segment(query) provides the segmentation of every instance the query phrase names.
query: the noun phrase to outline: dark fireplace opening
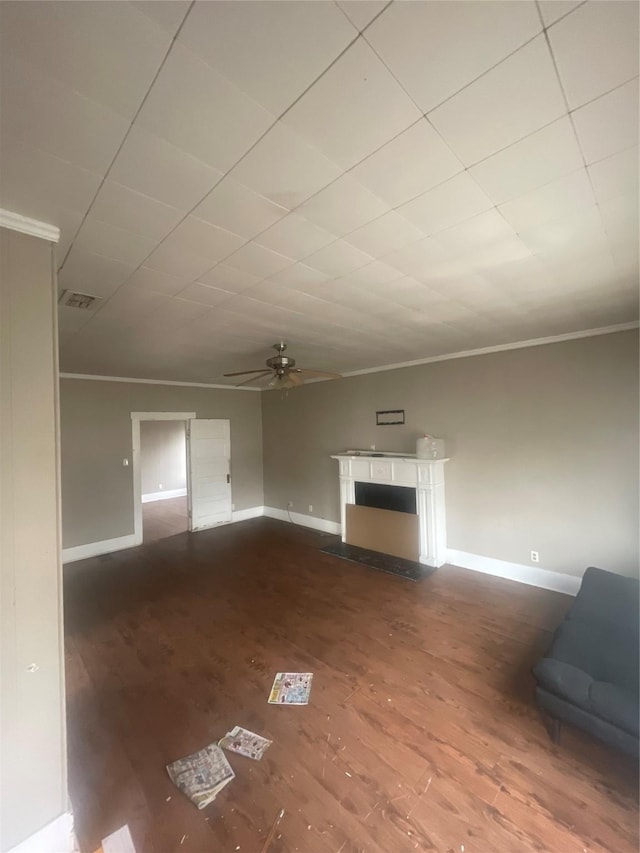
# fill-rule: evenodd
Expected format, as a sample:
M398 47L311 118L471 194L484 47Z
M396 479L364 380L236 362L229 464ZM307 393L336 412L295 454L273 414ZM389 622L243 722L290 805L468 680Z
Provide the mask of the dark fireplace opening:
M414 488L355 481L355 504L357 505L402 512L416 515L416 492Z

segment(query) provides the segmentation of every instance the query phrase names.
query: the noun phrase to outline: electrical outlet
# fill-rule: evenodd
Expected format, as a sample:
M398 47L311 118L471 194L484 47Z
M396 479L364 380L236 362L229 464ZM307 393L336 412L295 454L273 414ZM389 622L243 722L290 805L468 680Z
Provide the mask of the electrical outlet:
M158 485L159 490L162 490L163 489L163 485L164 484L160 483Z
M288 501L287 504L287 509L292 509L293 507L293 501Z
M539 563L539 553L533 550L530 552L530 556L531 562L535 563Z
M313 512L313 507L310 503L309 505L309 511L310 513Z
M371 450L374 451L376 450L376 446L375 444L371 444L370 447Z
M235 511L235 505L236 504L232 503L232 511Z

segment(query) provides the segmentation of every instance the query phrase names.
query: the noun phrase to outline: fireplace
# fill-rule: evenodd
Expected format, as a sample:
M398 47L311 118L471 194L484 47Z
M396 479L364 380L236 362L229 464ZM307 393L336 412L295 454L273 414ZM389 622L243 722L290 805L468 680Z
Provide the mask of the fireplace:
M361 454L344 453L332 456L339 464L342 541L412 559L433 567L441 566L446 560L446 532L444 490L444 466L448 459L430 460L396 454L372 457ZM362 543L367 541L374 542L374 546Z

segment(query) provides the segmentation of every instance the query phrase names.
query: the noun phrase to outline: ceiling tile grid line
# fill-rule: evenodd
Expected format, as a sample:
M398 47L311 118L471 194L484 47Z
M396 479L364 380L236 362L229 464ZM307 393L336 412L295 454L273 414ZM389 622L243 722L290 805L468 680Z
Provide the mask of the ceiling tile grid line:
M254 143L244 153L236 162L232 164L228 170L185 215L181 221L177 223L176 228L191 215L192 211L198 208L225 178L259 143L269 132L276 123L281 120L286 113L301 99L308 90L312 88L315 84L350 48L360 37L360 32L356 31L356 35L349 43L332 61L284 111L280 116L276 117L274 121ZM96 193L96 198L102 185L106 180L119 152L122 148L131 129L135 123L135 119L140 113L149 94L180 34L182 28L186 22L196 0L191 0L189 7L178 28L172 39L171 43L160 66L157 71L132 121L130 126L117 151ZM132 275L141 268L152 253L149 253L132 273ZM73 246L73 239L67 253L58 271L63 267L67 257ZM95 196L94 200L87 210L84 218L86 219L95 201ZM173 231L165 235L165 239L173 234ZM124 286L131 277L121 284ZM80 231L82 224L78 230ZM88 318L88 322L92 318Z
M332 64L333 65L340 57L341 56L352 46L356 39L355 38L353 43L352 41L349 46L346 48L345 49L341 55L336 58ZM307 88L311 88L317 81L315 81ZM499 63L496 64L498 65L503 64L501 63L505 61L503 60ZM269 132L269 128L267 131L266 130L264 135L265 135ZM304 91L303 93L298 97L302 97L304 95ZM520 49L519 47L517 50L512 53L515 53ZM259 138L255 144L257 144L260 140ZM230 171L235 167L231 167L233 168L228 171ZM174 39L174 42L176 37L177 39L177 35ZM194 206L196 207L200 206L198 205ZM325 71L330 69L327 68ZM479 76L484 76L484 74L482 75ZM510 56L512 55L514 54L510 54ZM403 132L405 131L401 131L401 133ZM509 58L508 56L507 59ZM325 73L324 71L323 74ZM487 72L484 73L486 74ZM286 112L289 110L285 111ZM446 140L445 143L446 145ZM248 153L250 152L245 152ZM481 162L483 161L478 161ZM222 178L221 181L223 180ZM187 216L189 215L188 213ZM264 232L259 232L262 233ZM166 235L169 236L171 235ZM142 263L141 266L143 265ZM329 67L331 67L330 65ZM491 70L490 68L489 70ZM472 82L474 82L473 80ZM469 85L471 85L470 83ZM551 121L550 123L552 123ZM400 135L399 133L398 135ZM262 136L261 138L263 138ZM508 145L507 147L509 147ZM251 150L250 148L249 150ZM245 154L244 156L246 156ZM368 156L370 156L369 154ZM186 18L185 19L186 21ZM436 130L437 132L437 129ZM215 190L215 187L214 188ZM205 197L206 199L206 196ZM204 199L203 200L204 202ZM294 209L295 211L295 208ZM186 216L185 217L186 219ZM144 264L144 261L143 262Z
M140 113L151 90L170 54L181 29L185 22L196 0L191 0L186 12L170 42L170 43L132 119L129 126L120 143L105 173L93 199L86 211L82 222L75 236L72 240L68 250L60 265L59 270L62 269L75 240L92 208L94 203L101 188L107 179L113 165L135 123L136 119Z
M540 5L539 0L535 1L543 28L544 35L553 64L559 85L569 118L576 142L580 151L587 176L595 200L595 204L600 214L600 207L591 173L587 167L587 162L574 119L567 94L563 83L558 64L549 35L548 28L545 24ZM608 92L593 99L597 100L601 97L605 97ZM600 217L604 229L604 222L601 215ZM611 255L613 261L613 256L609 249Z
M637 269L637 129L633 129L635 74L626 33L634 13L616 3L563 4L562 15L549 3L443 6L421 1L413 4L336 4L336 13L302 4L197 6L186 40L176 38L177 19L149 12L148 18L166 20L173 82L163 74L152 108L126 127L126 159L118 155L102 178L86 170L100 159L84 149L86 133L70 146L66 137L87 111L64 106L50 144L46 121L20 120L7 158L18 170L6 184L14 208L77 231L72 253L67 253L60 285L103 296L100 310L73 316L61 308L62 367L111 373L130 363L141 376L193 379L230 369L275 337L286 337L309 364L322 356L333 369L389 363L444 351L626 321L638 314L632 285ZM267 57L262 67L239 41L237 59L230 47L213 54L206 26L230 34L255 5L267 34L253 53ZM88 91L132 101L162 44L155 20L144 59L134 67L136 88L124 94L122 75L105 84L89 69ZM74 72L44 44L45 55L34 76L23 61L12 75L11 101L49 67L69 86ZM64 43L79 52L78 74L88 51L77 39L98 20L90 4L78 3L78 27L72 13L63 16L72 31ZM108 37L90 34L106 67L116 23L131 13L112 12ZM194 105L170 116L157 99L160 91ZM217 82L239 105L212 92L211 109L199 115L206 87ZM188 117L195 142L162 121ZM227 103L233 123L231 140L221 143L210 134L227 126ZM329 50L332 58L300 93L296 91ZM313 49L302 55L307 23L316 19ZM287 91L296 96L280 114L268 111ZM284 124L280 119L303 98L305 107ZM362 122L341 119L350 102ZM303 64L294 82L287 70L292 59ZM422 32L426 46L406 62L402 54L414 52ZM267 52L280 39L284 60ZM12 21L35 21L34 14L17 12ZM255 92L261 105L241 113ZM541 84L529 98L527 75ZM602 45L620 45L620 58ZM450 62L467 50L460 68ZM40 44L48 27L38 24ZM112 131L102 152L117 139ZM370 109L379 92L377 115ZM315 105L322 112L309 123Z

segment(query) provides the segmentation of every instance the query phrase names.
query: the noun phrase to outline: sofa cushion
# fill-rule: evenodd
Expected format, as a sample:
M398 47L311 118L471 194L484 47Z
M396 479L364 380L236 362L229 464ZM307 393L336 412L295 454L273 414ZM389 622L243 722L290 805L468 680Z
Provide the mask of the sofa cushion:
M586 621L592 624L615 626L619 631L630 630L637 639L639 622L639 598L640 588L638 579L627 577L590 566L584 574L579 592L568 614L568 619Z
M582 670L564 662L546 657L535 666L534 673L540 685L550 692L632 734L637 736L639 731L638 718L638 697L617 686L606 682L595 680Z
M604 682L594 681L591 686L590 693L590 701L592 710L600 717L618 726L628 732L637 736L639 732L638 696L629 693L615 685Z
M594 679L581 669L567 663L551 658L543 658L534 668L534 674L539 683L551 692L564 698L573 703L585 708L588 706L590 689Z
M570 619L563 622L556 632L548 657L570 664L582 670L596 680L614 684L631 693L638 692L638 646L631 633L622 627Z

